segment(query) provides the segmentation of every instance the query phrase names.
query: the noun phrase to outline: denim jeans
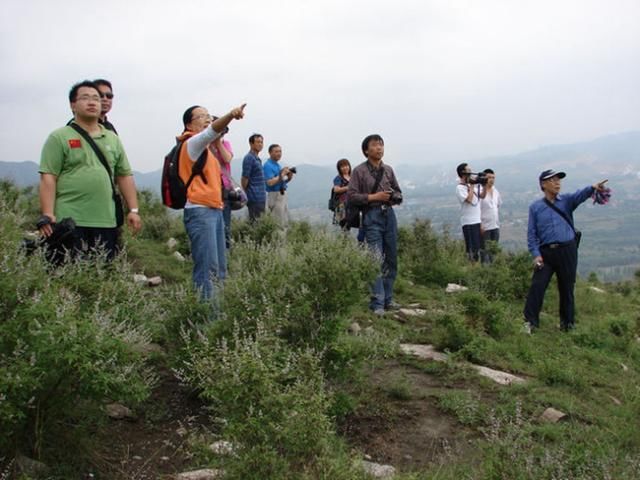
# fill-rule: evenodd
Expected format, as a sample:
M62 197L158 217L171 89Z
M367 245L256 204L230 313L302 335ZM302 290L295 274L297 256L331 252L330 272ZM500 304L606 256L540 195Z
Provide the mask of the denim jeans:
M393 287L397 272L397 222L395 214L392 208L375 207L370 209L365 213L363 222L366 242L369 248L380 256L381 266L381 273L376 279L372 287L372 294L369 306L371 310L383 308L390 305L393 300Z
M228 201L224 201L223 216L225 231L225 245L228 250L231 245L231 211L232 213L231 205Z
M222 282L226 276L225 239L225 231L223 217L223 210L205 207L197 207L184 209L184 224L191 243L191 250L193 262L193 270L192 277L195 288L199 290L202 300L210 300L214 295L214 282Z

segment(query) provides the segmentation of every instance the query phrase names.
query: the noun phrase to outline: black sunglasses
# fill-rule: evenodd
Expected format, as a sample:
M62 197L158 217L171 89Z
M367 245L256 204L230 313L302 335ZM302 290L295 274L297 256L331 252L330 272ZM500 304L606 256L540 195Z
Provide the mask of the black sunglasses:
M114 95L112 92L108 92L106 93L101 93L100 96L102 97L106 97L108 99L113 99Z

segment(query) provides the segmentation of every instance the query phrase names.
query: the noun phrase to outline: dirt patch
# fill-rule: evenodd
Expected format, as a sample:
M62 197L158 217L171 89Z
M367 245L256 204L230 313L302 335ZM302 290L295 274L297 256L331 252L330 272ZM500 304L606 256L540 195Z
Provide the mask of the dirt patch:
M456 419L438 409L436 393L451 389L435 376L420 371L392 360L372 373L370 380L375 386L375 395L342 424L341 432L353 446L376 462L390 464L402 471L413 471L473 454L469 444L480 436L477 432L460 424Z
M135 411L140 416L134 421L111 421L102 434L100 444L106 446L95 453L96 479L107 478L117 480L138 480L167 478L171 475L189 469L190 454L187 443L189 436L199 432L213 430L212 422L207 410L191 389L181 384L169 369L161 369L159 383L148 400Z

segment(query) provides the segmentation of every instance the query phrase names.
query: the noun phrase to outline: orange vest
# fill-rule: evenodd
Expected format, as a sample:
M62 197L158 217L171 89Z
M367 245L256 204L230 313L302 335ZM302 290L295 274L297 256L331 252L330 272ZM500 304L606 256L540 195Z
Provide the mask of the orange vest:
M221 173L218 161L208 148L205 151L207 155L207 159L203 171L207 183L205 183L200 175L195 176L187 191L187 200L192 203L222 210L223 206L221 180ZM196 162L190 158L186 144L186 140L195 133L187 131L177 139L184 142L181 148L179 160L179 174L183 182L187 183L191 175L193 165Z

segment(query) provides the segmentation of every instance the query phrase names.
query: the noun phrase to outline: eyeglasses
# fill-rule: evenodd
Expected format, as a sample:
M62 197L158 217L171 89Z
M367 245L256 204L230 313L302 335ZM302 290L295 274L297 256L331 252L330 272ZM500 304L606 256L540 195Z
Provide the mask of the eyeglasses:
M100 96L94 95L88 95L84 94L86 95L81 95L76 97L76 101L88 102L89 101L100 102Z
M102 98L112 99L114 98L114 94L111 92L107 92L105 93L101 93L100 96Z
M203 119L205 119L210 121L214 118L211 115L207 114L200 114L193 117L192 116L192 121Z

